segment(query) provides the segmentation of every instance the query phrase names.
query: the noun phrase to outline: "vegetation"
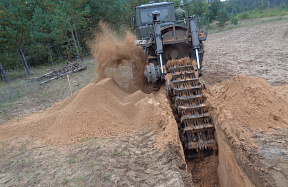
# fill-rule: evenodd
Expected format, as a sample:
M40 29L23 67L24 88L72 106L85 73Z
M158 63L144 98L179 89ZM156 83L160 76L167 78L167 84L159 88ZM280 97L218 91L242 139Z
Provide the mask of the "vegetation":
M120 30L129 25L131 16L136 5L149 2L146 0L120 0L116 1L112 0L67 0L63 1L57 0L9 0L0 2L0 61L5 71L18 69L24 67L27 75L30 75L30 68L49 63L53 66L58 62L64 59L69 59L76 58L80 59L89 54L89 50L86 41L91 38L100 20L107 22L115 29Z
M130 27L130 18L134 13L135 6L149 2L146 0L77 0L67 0L63 1L57 0L24 0L8 0L0 2L0 119L0 123L13 118L33 112L29 109L35 107L40 110L49 106L53 103L61 100L70 95L66 77L62 77L58 81L40 86L36 82L31 82L27 75L38 76L42 75L50 71L51 66L58 68L63 66L66 59L84 58L85 56L89 56L89 51L86 41L92 38L98 24L101 20L107 23L119 33L123 32ZM231 0L227 2L200 0L184 1L184 8L190 16L193 14L201 18L201 25L215 32L238 27L238 20L243 20L276 16L282 16L288 14L287 0L277 0L273 1L269 0ZM89 83L93 78L96 66L93 60L84 60L83 64L89 66L87 71L75 74L71 74L72 91L75 92ZM173 0L176 8L180 3L180 0ZM229 26L225 26L227 22L230 22ZM254 21L252 24L260 24ZM217 21L216 25L212 22Z
M92 38L98 24L101 20L108 23L112 28L120 33L124 31L130 27L130 18L134 13L135 6L149 2L149 0L77 0L67 0L63 1L57 0L9 0L0 2L0 75L1 81L4 77L7 83L10 76L6 76L5 70L8 71L21 69L25 69L27 75L31 75L31 67L49 64L54 67L58 63L66 59L81 59L85 56L89 55L89 50L87 46L87 41ZM207 27L214 21L218 21L218 26L222 27L230 22L236 26L239 20L244 19L258 18L285 15L288 13L288 9L286 5L288 0L231 0L223 2L219 0L184 0L184 8L190 16L193 14L201 18L200 25ZM180 0L172 0L177 7L180 3Z
M12 70L6 73L10 78L10 83L8 84L3 81L0 81L0 124L12 119L17 118L21 118L26 115L32 113L36 111L45 109L48 107L52 106L53 103L61 101L70 95L69 84L66 76L61 77L55 81L39 86L38 82L32 82L24 78L28 76L24 70ZM96 69L96 65L94 60L89 58L85 58L81 65L85 65L90 67L85 71L69 74L72 90L73 94L88 84L94 81ZM50 69L51 65L40 65L36 68L31 66L31 74L35 76L39 76L51 71ZM55 68L62 67L64 63L55 64Z
M218 26L222 27L228 22L233 23L231 24L238 25L238 20L245 19L250 19L267 17L288 15L288 8L286 5L288 2L288 0L231 0L227 1L213 0L194 0L192 1L184 1L187 6L185 7L187 12L195 15L202 18L201 19L200 25L204 26L209 28L211 23L214 21L218 21ZM174 0L175 4L180 4L180 1L175 1Z
M230 0L226 2L225 1L225 5L228 13L238 14L239 13L247 11L260 10L269 9L279 7L285 8L288 3L288 0Z
M238 19L251 19L264 18L278 16L283 16L288 14L288 9L286 9L281 7L277 7L275 8L274 8L262 10L257 9L252 11L247 11L239 13L237 16Z

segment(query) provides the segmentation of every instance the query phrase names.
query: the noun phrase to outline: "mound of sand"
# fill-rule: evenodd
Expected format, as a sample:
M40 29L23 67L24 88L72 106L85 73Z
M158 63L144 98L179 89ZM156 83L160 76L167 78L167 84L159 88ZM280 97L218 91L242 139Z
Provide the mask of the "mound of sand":
M288 99L288 85L286 84L287 85L277 86L274 87L277 91L283 95L285 99Z
M0 127L0 140L8 139L17 137L18 138L32 137L39 138L48 142L62 144L72 143L84 139L95 138L103 138L111 136L124 135L130 132L139 131L152 130L158 133L158 142L163 145L170 141L177 141L177 126L172 114L169 104L165 97L160 97L161 107L154 94L146 94L141 91L137 91L132 94L127 93L120 88L113 79L108 78L96 83L92 83L88 85L63 101L50 108L44 112L32 115L25 118L19 122L10 122L5 124ZM174 137L166 137L170 135ZM166 117L168 115L171 117Z
M215 85L209 88L208 93L209 91L208 98L212 107L212 108L216 109L218 115L219 115L220 120L225 114L227 119L227 117L237 121L242 125L254 131L265 131L267 132L273 129L279 128L283 128L288 127L288 101L269 84L264 80L259 78L243 75L235 75L230 81L226 81Z

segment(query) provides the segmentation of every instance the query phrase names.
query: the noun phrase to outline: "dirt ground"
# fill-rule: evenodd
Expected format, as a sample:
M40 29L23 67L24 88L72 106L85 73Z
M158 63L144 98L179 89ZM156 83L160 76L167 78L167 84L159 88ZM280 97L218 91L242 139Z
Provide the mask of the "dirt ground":
M111 137L107 139L100 139L94 138L75 145L68 145L59 147L40 143L32 140L27 140L18 146L6 146L4 151L1 151L0 159L1 165L0 182L1 186L97 186L177 186L184 186L184 184L175 159L175 155L180 155L173 152L171 147L170 151L161 152L154 148L155 144L153 141L155 133L144 131L127 136L121 137Z
M282 94L278 92L268 83L262 79L245 75L235 75L232 80L226 81L209 87L207 96L210 102L211 111L214 115L214 122L216 125L216 130L219 147L219 164L222 169L218 171L221 184L221 178L229 184L233 183L233 180L229 179L229 175L227 171L230 167L235 176L237 170L242 170L254 185L259 186L285 186L287 183L287 154L288 148L286 143L288 139L287 133L288 123L288 100L284 98ZM227 160L232 163L237 162L236 166L231 166L227 168L223 168L223 164L227 164ZM233 156L227 157L227 154L233 150ZM224 146L228 142L230 149ZM239 176L244 174L239 171Z
M233 152L233 157L240 167L239 170L245 173L254 186L286 186L288 182L288 149L287 145L288 139L288 123L287 119L288 113L287 89L288 81L288 67L287 63L288 55L288 21L280 21L265 24L235 29L210 35L207 40L206 45L205 63L203 68L204 80L209 85L208 90L210 99L211 109L215 116L214 123L217 123L218 139L221 133ZM219 162L223 165L229 158L222 155L227 153L219 152ZM218 167L218 174L227 176L221 178L227 181L234 176L230 176ZM257 79L252 77L238 76L227 82L221 82L232 78L232 75L243 74L263 78ZM236 174L236 168L232 168L230 172ZM266 83L262 79L271 84L274 88Z
M206 45L203 69L203 79L207 81L210 84L220 83L221 81L231 79L233 75L244 74L259 77L264 79L274 86L288 84L288 68L287 64L288 54L287 48L288 48L288 21L279 21L259 25L239 28L209 35L205 44Z
M193 184L191 176L186 171L183 152L179 142L177 125L170 108L170 104L166 97L165 89L161 89L159 92L148 94L139 91L132 93L126 93L112 78L107 78L97 83L91 83L76 93L46 110L26 117L19 121L10 121L0 126L0 147L1 151L0 162L0 184L5 186L34 185L52 186L56 185L79 186L184 186Z
M177 126L165 94L165 88L156 93L148 94L141 92L130 94L120 89L109 78L100 84L91 84L49 109L41 113L26 117L19 121L13 121L0 125L0 186L146 186L193 186L191 174L185 172L186 168L178 139ZM203 72L203 79L209 86L208 92L211 102L211 107L217 128L231 149L232 156L239 165L239 171L243 172L255 186L286 186L288 173L288 146L287 116L286 109L284 105L287 99L288 69L287 63L288 55L288 21L280 21L259 25L239 28L209 35L206 44ZM219 152L219 162L217 156L212 156L209 161L205 158L202 162L191 164L187 171L193 170L193 179L196 186L219 186L217 179L210 180L212 176L217 176L217 164L225 161L223 156L224 152ZM263 87L267 88L265 97L255 97L254 93L262 94L252 86L255 82L251 81L241 85L239 92L226 92L231 87L238 85L232 81L225 83L219 83L232 78L236 74L243 74L258 77L268 81L274 88L263 83ZM263 113L271 122L261 128L246 118L250 111L260 120ZM236 112L241 110L235 110L234 105L252 102L254 106L244 105L250 110L244 114ZM268 118L265 108L276 107L276 114L268 110ZM284 102L279 102L279 109L275 106L277 98L282 98ZM225 178L224 173L218 168L219 178ZM233 96L240 99L237 101L233 100ZM209 175L208 180L202 176ZM243 81L240 75L239 82ZM214 173L211 177L211 168ZM242 96L241 87L244 90Z

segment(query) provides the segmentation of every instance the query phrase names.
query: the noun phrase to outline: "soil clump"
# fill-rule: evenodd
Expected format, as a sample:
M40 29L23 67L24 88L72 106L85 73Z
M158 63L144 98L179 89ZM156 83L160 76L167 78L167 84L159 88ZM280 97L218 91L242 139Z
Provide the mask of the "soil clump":
M209 101L212 105L216 107L217 113L221 119L221 114L229 115L233 116L242 125L252 130L257 132L264 131L268 132L274 129L280 128L284 128L288 126L288 101L280 94L268 83L262 79L245 75L235 75L231 81L226 81L216 85L209 88Z
M219 166L218 171L220 184L224 186L230 186L234 184L244 183L248 186L282 186L288 182L287 178L288 158L286 153L288 153L287 144L282 142L288 142L287 128L288 126L288 101L268 83L262 79L245 75L235 75L230 81L226 81L209 87L207 95L210 105L214 123L216 127L217 137L219 144ZM233 177L231 174L232 170L234 173ZM221 167L227 164L227 167ZM237 172L239 175L235 178Z
M207 186L220 187L219 181L217 173L217 168L219 164L218 157L219 156L213 155L212 156L206 157L202 160L194 159L186 159L187 167L188 165L187 172L188 172L192 174L192 178L194 186L196 187Z

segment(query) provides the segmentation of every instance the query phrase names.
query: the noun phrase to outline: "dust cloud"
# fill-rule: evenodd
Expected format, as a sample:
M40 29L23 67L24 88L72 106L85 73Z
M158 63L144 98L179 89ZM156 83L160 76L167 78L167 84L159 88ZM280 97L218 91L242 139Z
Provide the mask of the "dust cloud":
M109 77L114 79L124 90L131 92L141 89L142 90L147 84L146 80L144 76L145 60L145 55L141 47L135 45L134 41L137 37L129 31L126 32L125 36L121 37L111 30L106 23L100 23L100 29L95 34L95 39L90 45L92 56L96 59L97 63L96 76L96 82L98 82L105 78Z

